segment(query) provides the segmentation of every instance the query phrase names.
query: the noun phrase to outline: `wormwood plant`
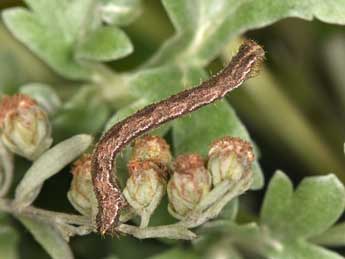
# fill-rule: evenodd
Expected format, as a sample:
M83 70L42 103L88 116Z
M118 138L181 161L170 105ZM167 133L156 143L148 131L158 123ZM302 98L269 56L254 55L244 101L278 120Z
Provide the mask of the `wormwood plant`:
M2 12L2 21L14 37L65 80L52 88L48 82L34 82L1 89L2 103L0 114L1 141L0 146L0 258L18 258L18 228L13 227L14 222L9 215L20 221L52 258L74 258L70 244L76 236L89 237L95 230L94 216L97 210L91 182L89 153L102 132L139 109L199 83L208 77L204 67L221 54L224 59L226 45L239 39L248 30L264 27L287 17L296 17L307 20L316 19L326 23L345 24L345 2L341 0L326 1L316 0L249 0L245 1L219 0L163 0L162 3L175 29L175 34L162 45L145 63L130 71L117 71L105 63L129 56L135 47L122 29L140 16L143 2L136 0L25 0L25 7L8 8ZM126 198L131 206L121 217L120 233L131 235L139 239L156 238L166 250L160 249L153 258L224 258L282 258L344 258L329 247L345 245L345 223L337 223L345 208L345 188L334 174L306 178L295 189L285 172L277 171L269 182L259 217L250 219L245 223L239 223L238 209L241 198L235 198L249 188L253 191L263 188L264 180L258 161L241 160L233 153L215 158L210 150L210 143L225 136L236 137L235 143L253 143L247 131L227 101L222 101L169 123L150 133L169 139L173 155L160 146L139 152L136 144L126 150L119 160L118 170ZM69 213L39 208L33 205L45 183L83 155L73 166L73 178L70 189L64 195L77 211ZM197 181L174 178L181 162L180 154L197 153L182 160L195 170L192 174L200 175ZM202 195L191 201L180 195L178 187L188 191L201 191ZM22 156L30 162L25 170L23 164L15 162L14 155ZM157 168L150 160L158 154L165 167ZM139 189L136 175L145 176L150 185L145 190L145 182L139 182L143 189ZM97 235L94 242L120 242L122 235L108 241ZM121 259L121 255L105 251L103 257ZM185 247L180 241L167 242L167 238L178 240L190 240ZM169 195L161 200L167 187ZM231 168L230 176L222 171ZM168 177L168 170L176 172ZM255 149L255 156L259 158L259 152ZM207 170L204 160L208 156ZM250 81L253 88L256 81Z

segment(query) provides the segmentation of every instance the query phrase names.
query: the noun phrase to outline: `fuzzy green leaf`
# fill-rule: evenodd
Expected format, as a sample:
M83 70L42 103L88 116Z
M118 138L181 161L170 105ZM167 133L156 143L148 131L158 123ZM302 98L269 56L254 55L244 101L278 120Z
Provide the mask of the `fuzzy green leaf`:
M188 78L184 78L183 72L179 66L173 65L167 65L156 68L148 69L139 71L131 76L128 83L129 88L134 96L138 98L145 99L150 102L154 102L166 98L183 90L186 84L190 83ZM188 81L183 82L182 79L188 80Z
M112 24L122 25L126 25L130 23L136 19L141 12L141 0L101 0L102 3L100 8L101 10L102 19L107 23Z
M88 34L81 42L78 47L76 54L77 57L91 60L100 61L108 61L120 58L126 56L132 52L133 48L130 41L124 32L119 29L115 27L107 26L106 28L105 26L96 29Z
M290 204L291 198L293 194L293 187L291 182L287 176L282 172L278 171L270 182L261 211L261 219L265 222L269 222L269 225L275 227L279 228L280 226L281 220L285 218L285 215L288 211L288 207ZM286 222L283 223L287 224Z
M322 236L332 224L334 224L344 210L345 206L345 188L341 183L334 175L330 175L317 177L309 177L303 180L294 192L292 184L286 175L281 172L277 172L270 182L261 212L261 221L263 228L267 228L266 232L272 241L272 249L266 250L266 254L271 258L301 258L305 259L320 258L343 258L334 253L310 243L306 240L316 236Z
M109 107L99 95L97 91L99 91L98 87L89 87L87 86L80 89L76 95L75 95L63 105L59 112L56 116L53 121L53 127L55 131L59 133L63 136L68 136L78 134L81 132L90 134L94 134L100 131L104 125L109 115Z
M259 238L260 238L261 235L259 226L255 223L251 223L242 225L239 225L231 221L227 220L217 220L207 223L200 228L200 233L218 233L216 232L224 233L232 237L236 240L253 240Z
M277 259L317 259L345 259L340 255L318 246L309 243L304 241L290 241L285 243L283 249L277 249L276 251L272 251L267 254L268 258Z
M345 207L345 188L334 175L315 177L309 177L302 181L295 191L289 178L283 172L277 172L270 182L261 211L260 225L253 223L242 225L238 225L228 220L217 220L206 224L199 229L200 233L211 234L222 233L228 237L230 236L233 243L242 245L249 251L263 255L268 258L281 259L302 259L325 258L337 259L344 258L339 255L326 249L316 245L312 242L327 245L342 245L344 233L344 225L340 224L328 230L327 230L341 215Z
M29 230L36 240L47 252L53 259L62 259L60 258L69 259L73 259L74 257L72 252L67 242L63 238L59 231L52 225L26 217L22 216L17 216L17 217L25 227Z
M19 258L17 251L18 251L17 244L18 246L19 237L16 230L11 226L9 221L8 221L7 217L4 216L4 214L0 213L0 258L9 259L15 259Z
M36 100L39 105L51 116L56 113L56 111L60 108L61 104L61 101L59 97L53 88L48 85L41 83L31 83L25 85L20 88L19 92L29 96L35 100Z
M176 249L172 249L166 252L164 252L160 254L149 258L150 259L174 259L178 258L191 259L197 259L201 257L191 250L190 250L175 248Z
M224 207L222 211L219 215L218 217L219 219L223 219L231 221L235 220L237 216L239 208L239 202L238 198L237 198L233 200Z
M115 240L114 239L109 243L111 244L110 249L112 254L117 256L119 259L143 258L149 258L153 255L158 254L164 250L159 242L155 241L151 242L148 240L145 241L130 237L131 236L123 236L119 239Z
M291 17L297 17L308 20L315 18L328 23L345 24L345 2L342 0L333 0L329 1L317 0L288 0L284 1L268 0L250 0L246 1L228 0L191 0L187 1L181 0L163 0L164 6L176 30L176 35L166 42L161 49L148 64L152 66L168 62L175 61L181 64L191 64L203 66L218 55L219 51L232 39L249 30L264 27L284 18Z
M345 246L345 222L338 224L327 230L323 233L313 238L312 241L318 244L330 246Z
M76 57L85 57L92 60L103 61L122 57L128 54L132 51L132 47L128 39L123 32L115 27L102 27L99 13L101 9L97 7L97 1L91 0L75 0L71 1L61 0L52 0L48 1L36 0L25 0L31 11L24 8L14 8L5 10L2 15L6 25L13 35L49 65L57 72L66 77L73 79L91 79L94 74L90 64L82 63ZM80 45L80 51L77 49Z
M3 11L3 18L8 29L13 33L15 37L23 43L32 51L59 73L67 77L74 79L89 79L90 71L75 61L72 50L74 42L73 35L69 35L69 33L65 33L64 28L66 27L59 28L53 26L60 23L55 21L49 20L49 24L45 24L46 19L40 20L41 16L37 16L23 8L14 8ZM49 10L53 9L53 6L46 9Z
M273 231L279 235L294 237L300 237L307 238L321 233L328 229L339 217L345 208L345 188L337 178L333 175L305 178L293 193L291 182L282 172L278 172L271 181L268 189L262 209L261 214L262 223L267 225Z
M15 201L18 206L24 206L29 205L38 194L39 193L35 190L39 190L44 181L57 173L63 168L71 162L77 158L89 147L92 142L92 137L89 135L76 135L54 146L43 154L36 160L25 174L23 178L16 188L15 197Z

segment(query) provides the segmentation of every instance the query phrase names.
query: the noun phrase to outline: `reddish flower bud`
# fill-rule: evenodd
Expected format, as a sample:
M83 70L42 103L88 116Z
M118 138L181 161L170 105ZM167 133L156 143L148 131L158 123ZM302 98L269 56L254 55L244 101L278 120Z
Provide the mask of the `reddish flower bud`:
M27 159L34 160L50 147L52 143L51 132L51 127L46 112L41 108L40 108L34 100L27 96L22 94L16 94L15 96L4 96L0 103L0 137L6 147L12 152L27 158Z
M95 194L93 188L91 174L91 154L85 154L79 159L74 163L72 170L73 178L71 184L70 189L67 195L69 200L75 209L78 210L81 214L89 216L94 214L97 211L93 210L98 207L97 206Z
M255 158L252 148L250 143L239 138L231 137L225 137L214 142L211 146L208 156L209 157L208 164L208 168L212 176L213 184L216 185L220 182L226 179L233 181L237 181L242 178L243 175L251 172L252 164Z
M141 161L133 160L128 163L129 177L127 181L126 186L123 193L127 201L135 210L141 216L141 211L150 206L155 196L158 195L161 197L157 198L159 200L163 197L166 184L167 171L163 168L159 166L154 162L150 160Z
M132 153L132 160L150 160L163 165L166 166L171 162L171 157L170 148L164 139L158 136L151 136L147 135L134 141Z
M210 190L211 186L211 178L204 164L204 161L200 155L196 154L189 154L187 155L181 155L176 158L173 168L173 174L168 184L167 188L169 200L169 212L175 217L181 219L189 212L195 208L195 207Z

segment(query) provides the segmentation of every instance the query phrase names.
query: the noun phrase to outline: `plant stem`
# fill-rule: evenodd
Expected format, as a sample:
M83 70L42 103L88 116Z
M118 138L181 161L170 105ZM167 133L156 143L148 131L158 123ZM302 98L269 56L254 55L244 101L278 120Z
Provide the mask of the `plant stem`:
M192 232L190 231L186 228L176 225L177 224L162 226L154 227L140 228L135 226L124 224L122 224L118 226L118 231L127 234L129 234L137 238L143 239L150 238L161 238L178 239L191 240L195 238L197 236Z
M88 217L70 214L58 212L51 211L37 208L32 206L28 206L24 208L18 209L15 205L13 201L6 199L0 199L0 211L4 211L12 214L20 216L21 215L29 217L35 219L39 219L43 220L47 222L59 223L63 223L77 225L91 225L91 221Z

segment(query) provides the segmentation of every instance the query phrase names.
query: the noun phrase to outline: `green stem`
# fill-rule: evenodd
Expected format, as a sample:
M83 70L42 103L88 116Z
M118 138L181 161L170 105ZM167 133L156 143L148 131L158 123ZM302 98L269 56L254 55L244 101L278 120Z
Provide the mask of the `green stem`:
M140 228L135 226L125 224L121 224L118 228L119 231L123 233L128 234L140 239L153 238L159 238L180 239L191 240L195 238L197 236L192 232L190 231L186 228L179 226L175 225L177 224L163 226L153 227Z
M24 208L20 209L17 208L12 200L4 199L0 199L0 211L4 211L12 214L16 216L22 216L20 215L26 216L30 218L43 220L47 222L58 223L58 224L63 223L77 225L91 225L91 221L88 217L70 214L51 211L37 208L32 206L28 206Z

